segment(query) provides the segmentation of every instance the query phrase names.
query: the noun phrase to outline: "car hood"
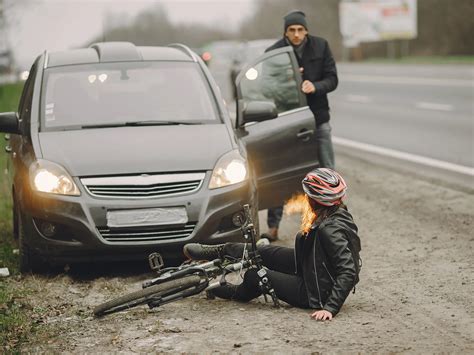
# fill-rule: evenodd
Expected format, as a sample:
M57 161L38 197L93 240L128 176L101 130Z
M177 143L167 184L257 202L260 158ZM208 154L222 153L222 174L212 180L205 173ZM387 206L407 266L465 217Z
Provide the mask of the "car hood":
M215 125L122 127L68 131L40 132L39 139L43 159L58 163L67 169L72 176L85 176L164 172L187 171L201 171L213 169L218 158L232 149L229 133L224 123Z

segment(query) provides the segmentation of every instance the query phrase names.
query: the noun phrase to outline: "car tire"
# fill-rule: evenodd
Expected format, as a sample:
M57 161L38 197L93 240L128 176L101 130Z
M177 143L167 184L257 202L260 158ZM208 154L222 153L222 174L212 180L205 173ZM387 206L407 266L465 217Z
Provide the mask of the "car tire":
M29 246L26 241L26 235L30 235L35 233L34 227L31 220L29 223L26 217L17 209L17 223L19 251L19 268L21 273L32 272L36 272L44 270L47 264L37 255L33 252Z

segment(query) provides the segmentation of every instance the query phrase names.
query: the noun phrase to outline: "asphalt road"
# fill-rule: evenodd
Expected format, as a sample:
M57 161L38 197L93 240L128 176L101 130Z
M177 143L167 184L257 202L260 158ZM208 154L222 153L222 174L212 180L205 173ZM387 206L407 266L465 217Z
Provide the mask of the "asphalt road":
M350 64L338 64L340 84L336 91L330 94L330 102L332 110L332 123L334 136L404 152L469 167L474 167L474 119L473 115L474 89L474 68L468 65L455 66L437 65L396 65Z
M368 144L471 168L474 167L474 68L469 65L406 65L372 64L338 63L339 86L329 97L332 114L331 122L334 136L361 143ZM229 76L224 67L212 72L221 89L226 101L231 102L232 98ZM231 111L235 104L230 103Z

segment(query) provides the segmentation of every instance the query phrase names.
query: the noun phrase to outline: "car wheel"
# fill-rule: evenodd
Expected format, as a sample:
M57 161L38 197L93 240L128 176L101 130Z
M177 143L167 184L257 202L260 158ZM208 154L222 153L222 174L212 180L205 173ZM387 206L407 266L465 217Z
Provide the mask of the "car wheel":
M31 221L28 222L26 218L23 216L19 210L17 210L17 222L19 250L19 268L21 273L30 272L35 272L40 271L44 269L46 265L44 261L37 255L33 252L26 242L26 235L31 235L29 234L35 233L34 228Z

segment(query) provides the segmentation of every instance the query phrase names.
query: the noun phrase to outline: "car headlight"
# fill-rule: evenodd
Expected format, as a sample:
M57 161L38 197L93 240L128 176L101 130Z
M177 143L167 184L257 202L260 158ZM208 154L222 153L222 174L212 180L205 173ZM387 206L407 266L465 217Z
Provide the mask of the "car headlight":
M69 173L60 165L46 160L38 159L30 168L30 180L32 187L35 191L57 194L79 196L80 192Z
M225 154L218 160L214 169L212 175L209 185L209 189L213 189L222 187L242 182L248 178L248 172L246 160L241 156L238 150L234 150Z

